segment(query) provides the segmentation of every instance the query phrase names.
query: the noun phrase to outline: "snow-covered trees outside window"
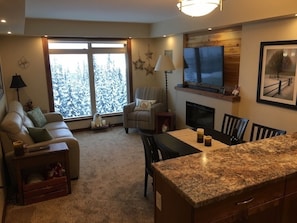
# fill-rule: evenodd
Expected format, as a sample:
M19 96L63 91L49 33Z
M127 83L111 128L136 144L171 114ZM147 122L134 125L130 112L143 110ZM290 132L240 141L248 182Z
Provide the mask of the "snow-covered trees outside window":
M86 49L78 50L77 53L65 53L69 50L64 49L62 50L52 50L49 55L51 72L54 107L55 111L60 112L64 118L76 118L88 116L92 116L94 113L105 114L120 113L127 102L127 91L126 54L122 52L117 53L113 49L110 53L105 49L103 53L95 50L86 51Z

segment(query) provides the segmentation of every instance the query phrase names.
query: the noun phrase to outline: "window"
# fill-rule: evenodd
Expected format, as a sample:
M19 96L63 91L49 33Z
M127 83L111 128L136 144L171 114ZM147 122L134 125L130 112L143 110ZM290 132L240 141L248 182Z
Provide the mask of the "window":
M112 40L108 41L95 41L59 40L53 39L48 41L49 59L51 78L54 111L60 112L65 119L82 118L91 116L95 113L106 115L114 115L122 112L123 106L128 102L128 62L127 41Z

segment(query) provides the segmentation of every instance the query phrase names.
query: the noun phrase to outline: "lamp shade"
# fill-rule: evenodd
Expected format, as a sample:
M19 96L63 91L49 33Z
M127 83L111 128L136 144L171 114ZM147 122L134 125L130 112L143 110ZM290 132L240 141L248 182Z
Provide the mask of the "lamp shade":
M187 15L194 17L204 16L204 15L208 14L214 10L218 6L222 4L221 0L179 0L181 1L177 3L177 7L178 7L180 11Z
M27 86L22 79L20 75L16 74L13 76L12 75L12 79L11 83L10 88L15 88L19 89L17 88L22 88Z
M166 55L160 55L155 66L155 71L170 71L175 70L175 68L172 61L170 57Z

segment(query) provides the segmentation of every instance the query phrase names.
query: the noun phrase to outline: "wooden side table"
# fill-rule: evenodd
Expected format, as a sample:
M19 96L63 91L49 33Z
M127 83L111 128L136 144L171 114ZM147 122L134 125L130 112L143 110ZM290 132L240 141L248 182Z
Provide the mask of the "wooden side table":
M41 150L32 152L27 152L21 156L15 156L13 159L16 174L16 178L18 187L18 201L22 204L28 204L46 200L66 195L71 193L71 187L69 167L69 154L68 148L66 143L53 143L55 144L50 144L48 149ZM41 174L42 172L44 175L47 169L48 165L59 162L65 170L65 176L51 178L43 180L43 181L27 184L26 179L29 174L39 170Z
M161 133L163 132L162 128L164 124L165 125L167 126L167 130L165 131L170 131L175 130L175 113L171 112L161 112L156 114L156 133Z

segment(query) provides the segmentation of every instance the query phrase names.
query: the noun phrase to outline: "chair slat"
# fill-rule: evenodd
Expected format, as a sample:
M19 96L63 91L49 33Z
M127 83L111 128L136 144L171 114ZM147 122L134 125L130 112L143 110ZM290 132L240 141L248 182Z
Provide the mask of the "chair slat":
M235 128L237 131L237 136L236 136L241 142L243 139L243 137L246 130L247 125L249 121L248 119L235 116L229 114L225 114L223 120L221 131L223 133L232 136L233 133Z
M256 140L268 138L273 137L279 135L287 134L285 130L281 130L279 129L273 128L259 124L255 123L253 123L250 136L250 141L254 141Z

